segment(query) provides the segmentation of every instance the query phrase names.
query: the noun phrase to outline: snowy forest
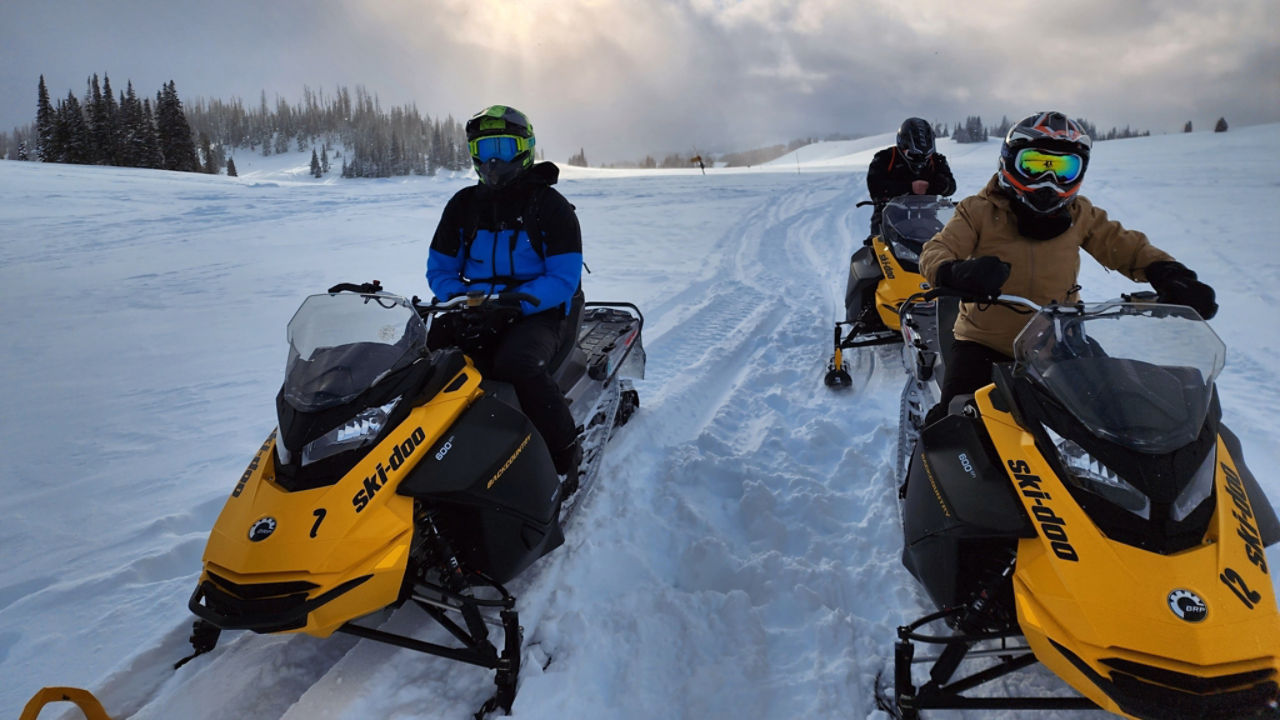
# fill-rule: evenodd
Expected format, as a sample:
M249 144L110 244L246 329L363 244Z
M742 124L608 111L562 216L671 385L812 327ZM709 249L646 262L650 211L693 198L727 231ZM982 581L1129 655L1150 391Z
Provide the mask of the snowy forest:
M433 175L438 170L463 170L470 164L462 125L451 116L430 118L411 105L384 110L376 98L358 86L354 92L342 86L331 96L304 87L303 100L294 106L280 97L270 106L264 90L257 108L247 108L241 100L197 100L184 109L173 80L166 84L153 99L138 96L130 80L117 97L107 76L92 75L81 98L71 91L54 104L42 75L38 81L36 123L0 136L0 149L6 159L148 168L235 175L234 156L238 151L269 155L310 148L318 154L312 172L318 176L330 171L331 158L340 159L343 177L387 177L401 175Z
M377 98L362 87L339 87L330 95L304 86L301 101L293 104L277 95L273 105L262 90L257 107L248 107L238 97L229 101L197 99L184 109L173 80L156 93L155 100L138 96L131 82L115 97L108 76L88 78L83 96L70 92L53 104L42 75L38 81L36 123L0 135L0 158L135 167L235 175L234 154L248 151L265 156L312 149L311 175L322 177L339 159L342 177L434 176L438 170L459 171L470 167L463 125L451 115L430 117L411 105L383 110ZM659 162L650 154L641 160L607 164L616 168L689 168L692 155L729 168L766 163L816 140L804 137L782 144L714 155L705 151L667 153ZM984 142L991 137L1002 138L1012 124L1006 115L996 125L986 125L977 114L953 125L934 122L935 135L961 143ZM1151 131L1114 127L1103 133L1088 119L1076 118L1095 141L1149 136ZM588 166L585 149L581 149L567 161L569 165ZM1214 131L1226 131L1226 120L1219 117ZM1191 121L1187 121L1183 132L1191 132Z

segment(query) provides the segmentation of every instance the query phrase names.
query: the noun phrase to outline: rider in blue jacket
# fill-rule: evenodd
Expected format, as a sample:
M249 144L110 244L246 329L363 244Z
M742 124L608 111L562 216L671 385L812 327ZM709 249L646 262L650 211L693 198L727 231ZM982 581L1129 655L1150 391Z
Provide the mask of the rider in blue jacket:
M434 296L445 299L476 290L487 292L511 291L531 294L538 302L520 301L521 315L503 331L489 359L491 377L512 383L522 408L542 436L561 475L575 476L582 455L576 428L565 399L550 373L549 365L562 342L571 342L567 320L575 303L581 303L580 283L583 260L580 229L573 205L551 186L558 180L559 169L552 162L533 163L535 137L528 117L513 108L499 105L485 109L466 122L466 136L479 183L459 190L446 205L430 246L426 275Z

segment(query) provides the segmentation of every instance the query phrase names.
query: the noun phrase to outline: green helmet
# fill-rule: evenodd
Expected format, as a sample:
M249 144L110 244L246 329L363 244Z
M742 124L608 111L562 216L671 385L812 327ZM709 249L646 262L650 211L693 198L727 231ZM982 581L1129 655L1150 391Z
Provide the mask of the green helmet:
M533 151L535 140L532 125L524 114L510 106L496 105L487 108L468 120L465 127L469 150L480 181L495 188L507 185L533 164Z

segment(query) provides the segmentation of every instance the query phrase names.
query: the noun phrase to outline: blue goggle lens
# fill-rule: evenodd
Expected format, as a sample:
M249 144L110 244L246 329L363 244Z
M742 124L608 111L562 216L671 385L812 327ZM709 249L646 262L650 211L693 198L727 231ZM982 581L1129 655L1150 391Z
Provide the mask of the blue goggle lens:
M513 136L491 136L480 138L470 143L472 156L479 162L486 162L494 158L506 162L511 161L525 149L525 145L520 138Z

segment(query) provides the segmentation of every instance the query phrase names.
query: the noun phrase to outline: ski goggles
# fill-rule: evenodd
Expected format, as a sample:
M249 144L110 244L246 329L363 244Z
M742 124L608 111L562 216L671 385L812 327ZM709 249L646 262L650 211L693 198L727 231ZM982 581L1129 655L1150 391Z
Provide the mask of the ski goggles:
M483 163L495 158L505 162L513 161L520 154L530 149L532 143L529 139L511 135L492 135L478 138L468 142L470 153L475 160Z
M1016 154L1015 165L1019 173L1026 177L1035 178L1047 173L1052 173L1056 180L1063 183L1071 183L1079 179L1083 172L1084 162L1081 156L1073 153L1060 153L1034 148L1024 148Z

